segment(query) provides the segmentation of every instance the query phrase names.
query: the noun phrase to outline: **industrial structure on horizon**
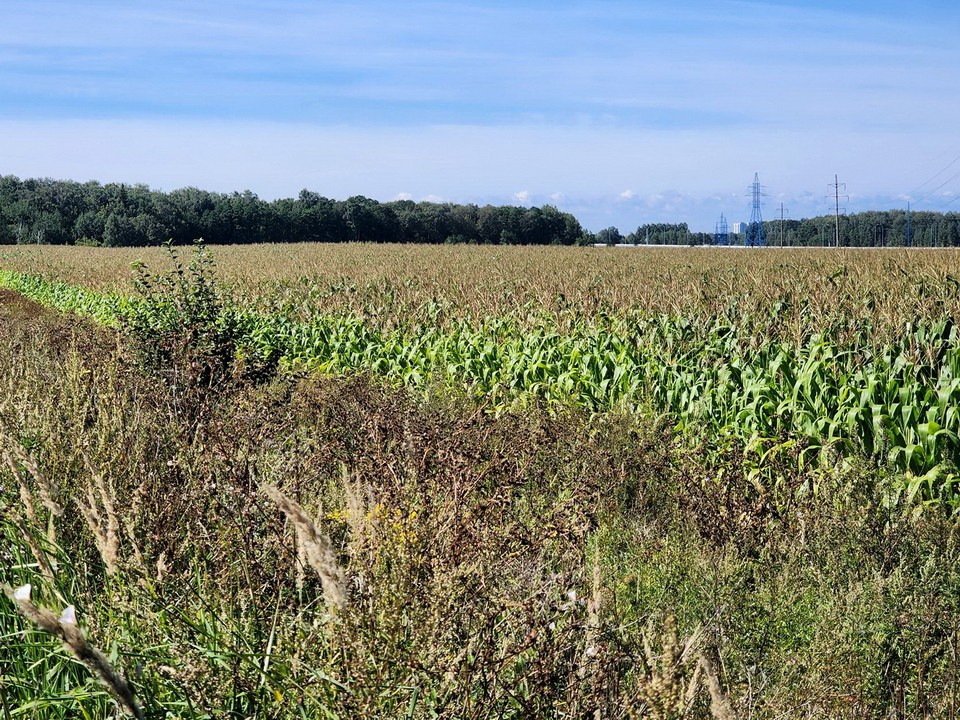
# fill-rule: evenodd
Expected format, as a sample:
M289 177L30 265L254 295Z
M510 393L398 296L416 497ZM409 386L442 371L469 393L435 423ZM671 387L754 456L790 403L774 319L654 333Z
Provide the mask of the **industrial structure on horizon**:
M732 244L741 244L747 246L762 246L766 245L766 239L762 216L762 198L766 196L759 181L758 173L756 173L751 188L752 201L750 223L737 222L733 224L731 233L724 215L722 214L716 226L714 237L714 244L721 246Z

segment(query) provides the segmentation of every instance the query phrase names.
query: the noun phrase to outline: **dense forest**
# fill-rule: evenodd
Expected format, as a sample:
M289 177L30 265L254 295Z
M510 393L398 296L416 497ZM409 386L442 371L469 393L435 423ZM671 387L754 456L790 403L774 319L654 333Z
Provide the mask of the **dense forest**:
M553 207L482 206L402 200L383 203L359 195L339 202L304 189L297 198L266 202L251 192L220 194L189 187L168 192L153 190L144 185L106 184L4 176L0 178L0 243L82 244L112 246L155 245L168 240L180 245L201 237L211 244L237 244L271 242L341 242L523 244L534 245L583 243L593 240L574 217Z
M202 236L210 244L238 244L268 242L336 242L522 244L647 244L702 245L716 242L713 233L691 232L686 223L644 223L626 237L614 226L594 234L586 231L575 217L552 206L528 207L399 201L381 202L361 196L336 201L304 189L297 198L266 201L251 192L215 193L190 187L164 192L143 185L109 184L0 176L0 244L80 244L114 246L155 245L168 240L184 245ZM960 246L960 213L907 212L902 210L864 212L840 218L840 243L845 246ZM764 222L766 245L805 246L833 245L836 237L834 216ZM729 244L743 244L743 235L728 234Z

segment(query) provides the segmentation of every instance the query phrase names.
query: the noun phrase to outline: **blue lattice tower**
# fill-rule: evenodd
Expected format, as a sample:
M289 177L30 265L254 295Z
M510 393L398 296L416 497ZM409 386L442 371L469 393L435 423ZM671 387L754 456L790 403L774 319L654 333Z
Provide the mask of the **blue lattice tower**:
M724 246L728 245L729 241L728 225L724 215L721 213L721 217L716 226L715 232L714 243L715 245Z
M761 207L762 198L764 195L759 181L758 174L755 173L754 181L751 187L752 195L752 206L750 222L747 228L745 240L745 245L752 246L761 246L765 245L765 234L763 226Z

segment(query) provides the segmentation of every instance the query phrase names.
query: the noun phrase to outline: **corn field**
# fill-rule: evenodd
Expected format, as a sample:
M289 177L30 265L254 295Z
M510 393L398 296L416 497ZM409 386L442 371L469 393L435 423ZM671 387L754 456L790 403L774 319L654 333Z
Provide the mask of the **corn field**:
M596 413L619 411L668 414L678 430L699 442L728 437L763 451L800 443L804 460L824 452L866 456L909 474L910 493L954 505L958 496L955 468L960 454L960 351L956 321L960 306L950 255L763 252L758 256L719 251L632 253L632 257L568 249L534 260L528 253L473 255L470 275L458 275L441 249L404 249L406 263L432 269L425 278L414 274L389 276L383 250L364 251L369 258L350 275L274 276L256 280L254 267L273 267L272 257L288 249L272 247L259 250L218 248L218 265L231 290L227 305L246 353L279 359L288 368L331 374L366 372L411 388L455 387L494 410L541 403L558 408L574 406ZM46 260L42 251L13 259L19 270L2 270L0 283L44 303L114 325L139 302L120 273L97 280L81 262L61 278L35 271ZM287 268L302 267L309 250L298 245Z

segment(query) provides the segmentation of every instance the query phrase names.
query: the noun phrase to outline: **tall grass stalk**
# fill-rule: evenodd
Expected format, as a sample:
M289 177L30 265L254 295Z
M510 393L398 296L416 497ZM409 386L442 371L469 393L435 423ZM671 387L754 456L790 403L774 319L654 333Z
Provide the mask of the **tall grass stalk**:
M75 609L72 605L66 607L59 617L48 609L35 605L31 600L31 586L27 584L16 589L5 587L4 592L13 602L20 613L42 631L60 638L65 646L92 672L114 696L123 710L139 720L143 720L144 714L128 683L99 650L88 642L85 635L78 625Z
M260 490L276 504L292 524L296 533L298 545L307 563L322 580L324 597L328 607L332 610L343 608L347 604L349 597L349 585L347 573L338 563L330 538L315 523L297 502L286 496L276 487L264 483Z

